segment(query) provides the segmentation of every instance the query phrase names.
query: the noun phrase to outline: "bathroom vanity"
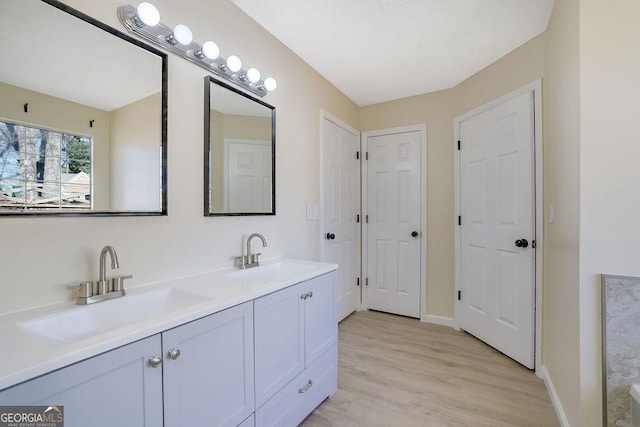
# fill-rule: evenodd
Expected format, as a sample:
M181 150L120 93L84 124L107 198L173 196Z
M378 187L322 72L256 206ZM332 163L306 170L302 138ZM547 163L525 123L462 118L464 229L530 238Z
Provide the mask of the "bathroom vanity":
M184 425L255 426L295 426L337 389L336 265L274 258L253 269L241 270L226 269L131 289L125 297L85 307L63 304L0 317L0 332L12 345L8 360L0 368L0 405L64 405L66 426L180 426ZM138 310L145 315L136 318Z

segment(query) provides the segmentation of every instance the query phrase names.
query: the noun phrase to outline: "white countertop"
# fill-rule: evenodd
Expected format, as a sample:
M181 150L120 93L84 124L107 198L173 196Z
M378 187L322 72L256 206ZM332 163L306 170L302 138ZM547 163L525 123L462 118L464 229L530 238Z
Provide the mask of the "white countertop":
M194 320L251 300L320 275L336 270L338 266L334 264L276 258L261 262L260 268L287 264L292 269L284 269L272 279L267 276L259 281L237 277L240 270L231 267L131 288L124 297L83 306L72 303L57 304L0 316L0 336L5 344L0 369L0 390L46 373ZM99 305L105 310L110 303L114 310L114 316L118 316L118 301L133 297L144 298L144 293L167 288L175 289L197 296L196 303L174 309L169 309L135 322L114 329L67 341L41 336L20 326L31 320L77 310L88 310ZM257 269L247 269L248 276L252 274Z

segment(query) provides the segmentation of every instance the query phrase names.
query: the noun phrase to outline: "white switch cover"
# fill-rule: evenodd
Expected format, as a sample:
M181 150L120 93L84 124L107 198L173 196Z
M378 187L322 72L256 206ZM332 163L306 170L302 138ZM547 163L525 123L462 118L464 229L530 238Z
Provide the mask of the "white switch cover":
M314 218L315 220L319 220L320 218L320 207L317 205L315 205L314 208Z
M553 224L555 222L555 218L554 205L553 203L549 203L548 206L548 220L550 224Z
M306 220L309 221L313 220L313 206L311 205L306 205Z

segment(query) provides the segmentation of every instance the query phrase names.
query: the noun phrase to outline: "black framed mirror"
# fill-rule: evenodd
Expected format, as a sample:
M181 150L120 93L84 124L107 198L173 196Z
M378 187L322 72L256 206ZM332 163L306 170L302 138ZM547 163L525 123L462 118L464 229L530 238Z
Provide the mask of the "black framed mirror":
M204 116L204 159L204 216L255 215L275 215L275 107L208 75L205 79Z
M0 216L66 216L167 215L167 55L56 0L0 0L0 106Z

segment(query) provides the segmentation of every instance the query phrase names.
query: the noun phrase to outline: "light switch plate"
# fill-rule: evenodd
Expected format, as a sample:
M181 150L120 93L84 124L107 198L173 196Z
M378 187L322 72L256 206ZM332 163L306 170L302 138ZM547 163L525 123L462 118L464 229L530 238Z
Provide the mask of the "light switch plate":
M312 221L313 219L313 206L311 205L306 205L306 220L308 221Z
M314 207L314 218L315 220L319 220L320 218L320 207L316 205Z

